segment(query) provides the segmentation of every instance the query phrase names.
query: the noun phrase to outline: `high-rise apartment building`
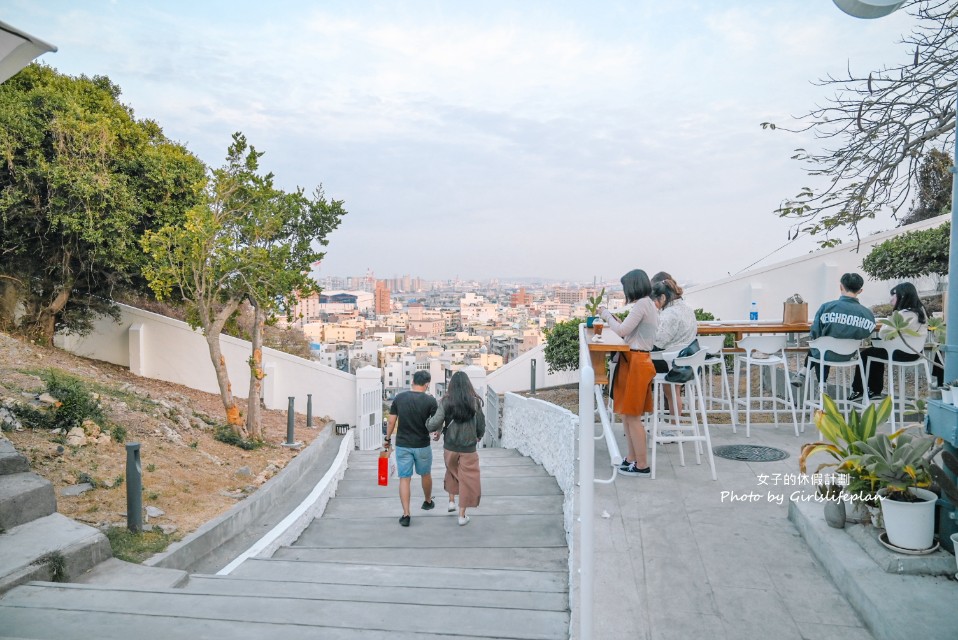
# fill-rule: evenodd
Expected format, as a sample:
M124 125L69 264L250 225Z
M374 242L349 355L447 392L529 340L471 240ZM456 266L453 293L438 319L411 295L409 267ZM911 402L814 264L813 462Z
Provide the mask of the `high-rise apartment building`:
M374 310L377 315L388 315L391 311L391 293L387 282L383 280L377 280L374 295Z

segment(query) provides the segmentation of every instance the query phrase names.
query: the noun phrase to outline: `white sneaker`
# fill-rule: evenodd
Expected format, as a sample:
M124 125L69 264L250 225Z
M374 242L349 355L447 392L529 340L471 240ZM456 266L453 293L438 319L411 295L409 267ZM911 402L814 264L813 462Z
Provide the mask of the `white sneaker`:
M467 525L470 520L470 518L467 514L467 516L460 516L458 519L458 525L461 526Z
M450 501L448 505L448 509L447 509L449 513L452 513L456 511L456 503L451 501Z

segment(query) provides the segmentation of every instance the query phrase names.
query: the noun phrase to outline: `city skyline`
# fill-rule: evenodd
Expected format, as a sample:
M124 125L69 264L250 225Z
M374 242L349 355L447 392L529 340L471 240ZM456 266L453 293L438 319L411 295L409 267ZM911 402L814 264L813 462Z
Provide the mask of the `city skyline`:
M741 0L732 4L695 1L620 3L487 2L479 9L453 2L349 3L168 2L161 4L11 0L3 19L59 47L40 60L67 74L109 75L138 117L156 119L170 138L182 142L212 168L222 165L231 132L243 130L283 189L324 187L327 197L344 200L348 214L331 236L324 264L329 273L389 273L397 258L425 279L543 278L584 283L600 272L612 281L633 267L668 271L688 281L707 282L748 267L798 256L816 248L813 238L787 239L789 226L772 212L811 181L790 157L796 147L814 148L815 142L804 136L760 129L764 120L784 125L825 98L813 80L851 67L859 74L912 55L896 43L911 25L904 11L880 21L853 20L827 2ZM882 216L861 230L866 233L895 226Z

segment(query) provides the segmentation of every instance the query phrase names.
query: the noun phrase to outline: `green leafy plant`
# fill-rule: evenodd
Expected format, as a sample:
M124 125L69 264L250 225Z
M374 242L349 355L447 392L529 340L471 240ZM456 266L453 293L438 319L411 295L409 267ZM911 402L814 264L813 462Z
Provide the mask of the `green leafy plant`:
M55 582L68 582L68 577L66 570L66 558L58 551L53 551L42 556L32 563L36 565L46 565L50 573L50 581Z
M896 441L892 441L887 434L878 434L856 444L862 454L849 456L847 463L849 467L874 480L878 487L886 490L887 497L894 500L909 502L914 500L908 489L913 488L925 488L931 485L931 465L926 456L934 444L934 438L922 437L914 437L908 434L900 434Z
M561 371L576 371L579 367L579 331L580 319L572 319L567 321L556 323L552 328L545 331L546 345L544 351L544 355L548 368L549 374Z
M863 270L876 280L896 280L914 278L933 274L940 275L948 274L948 268L950 236L950 223L947 222L934 228L908 232L876 245L863 260L862 265Z
M585 307L589 316L597 316L599 307L602 303L606 291L604 286L597 295L588 297Z
M853 409L846 420L833 399L826 394L823 398L823 410L816 411L815 423L824 440L803 445L799 458L799 466L801 473L807 473L807 463L809 458L816 453L826 453L833 458L835 462L824 462L817 467L815 472L819 473L826 468L833 467L839 472L849 475L849 483L844 489L847 494L872 496L879 487L876 479L849 461L851 457L862 454L860 443L874 436L878 426L886 421L891 413L893 406L891 398L887 397L878 405L871 404L860 414ZM899 430L889 436L893 441L906 431L907 427ZM870 497L868 503L874 502Z
M228 425L219 425L214 432L214 438L219 441L235 446L245 450L254 450L259 448L265 444L261 441L245 439L238 434Z

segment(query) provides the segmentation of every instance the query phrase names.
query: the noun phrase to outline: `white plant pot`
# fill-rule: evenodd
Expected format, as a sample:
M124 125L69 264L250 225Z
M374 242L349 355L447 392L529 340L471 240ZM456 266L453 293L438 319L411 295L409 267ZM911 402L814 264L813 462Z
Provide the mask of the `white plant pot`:
M958 406L958 387L951 387L951 404L954 406Z
M958 533L953 533L950 537L955 553L956 565L958 565ZM958 577L958 573L956 573L956 577Z
M940 389L941 393L941 399L943 404L952 404L952 391L951 387L943 387Z
M914 550L923 550L931 548L934 543L934 514L937 495L928 490L912 488L910 492L922 499L919 503L900 502L886 498L884 489L878 492L881 505L884 523L889 543L900 548Z

